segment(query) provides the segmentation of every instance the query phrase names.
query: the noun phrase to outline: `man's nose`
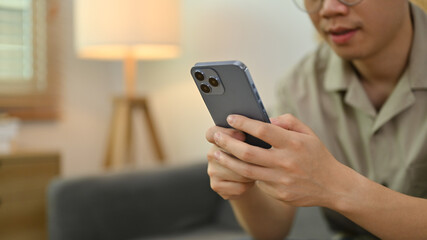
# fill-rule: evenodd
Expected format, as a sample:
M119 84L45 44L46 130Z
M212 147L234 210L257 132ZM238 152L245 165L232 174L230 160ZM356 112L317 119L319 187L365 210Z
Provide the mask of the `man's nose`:
M336 16L341 15L345 15L347 14L349 10L349 6L347 6L338 0L322 0L321 7L320 11L319 9L319 14L323 17L327 18Z

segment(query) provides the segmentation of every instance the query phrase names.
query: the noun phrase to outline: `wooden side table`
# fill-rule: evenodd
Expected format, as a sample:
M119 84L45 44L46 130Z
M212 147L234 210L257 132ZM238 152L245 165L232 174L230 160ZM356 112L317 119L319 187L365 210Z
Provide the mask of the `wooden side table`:
M60 169L60 157L58 153L54 152L17 152L9 154L0 154L0 239L17 240L44 240L48 239L47 232L46 192L48 184L54 177L59 175Z

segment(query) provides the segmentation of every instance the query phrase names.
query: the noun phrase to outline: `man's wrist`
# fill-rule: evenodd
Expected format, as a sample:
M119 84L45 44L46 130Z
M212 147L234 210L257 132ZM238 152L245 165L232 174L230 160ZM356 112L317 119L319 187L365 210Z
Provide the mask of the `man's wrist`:
M352 169L340 163L339 164L340 166L335 170L338 174L334 174L335 179L331 185L331 191L325 202L324 207L326 207L341 213L350 212L355 210L357 203L361 201L360 197L363 195L363 190L369 180Z

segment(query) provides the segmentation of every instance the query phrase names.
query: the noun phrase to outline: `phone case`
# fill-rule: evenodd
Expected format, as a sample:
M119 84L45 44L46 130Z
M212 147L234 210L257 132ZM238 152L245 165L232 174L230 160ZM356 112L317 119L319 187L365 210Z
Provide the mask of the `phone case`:
M226 120L227 116L231 114L236 114L243 115L249 118L269 123L269 118L266 112L247 67L241 61L225 61L221 62L211 62L197 63L191 70L191 74L213 119L214 123L218 126L230 128ZM247 134L245 142L253 145L265 148L270 148L271 146L263 141Z

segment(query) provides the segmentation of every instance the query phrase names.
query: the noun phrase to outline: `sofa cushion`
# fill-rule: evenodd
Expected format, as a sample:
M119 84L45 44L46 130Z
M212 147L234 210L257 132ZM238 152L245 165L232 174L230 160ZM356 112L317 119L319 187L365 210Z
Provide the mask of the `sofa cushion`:
M172 169L168 168L152 172L138 172L72 179L59 179L50 186L49 193L49 225L50 239L55 240L110 240L126 240L140 236L147 236L159 233L165 234L181 230L190 229L213 221L218 203L221 199L209 188L209 179L206 173L206 164L202 164Z

